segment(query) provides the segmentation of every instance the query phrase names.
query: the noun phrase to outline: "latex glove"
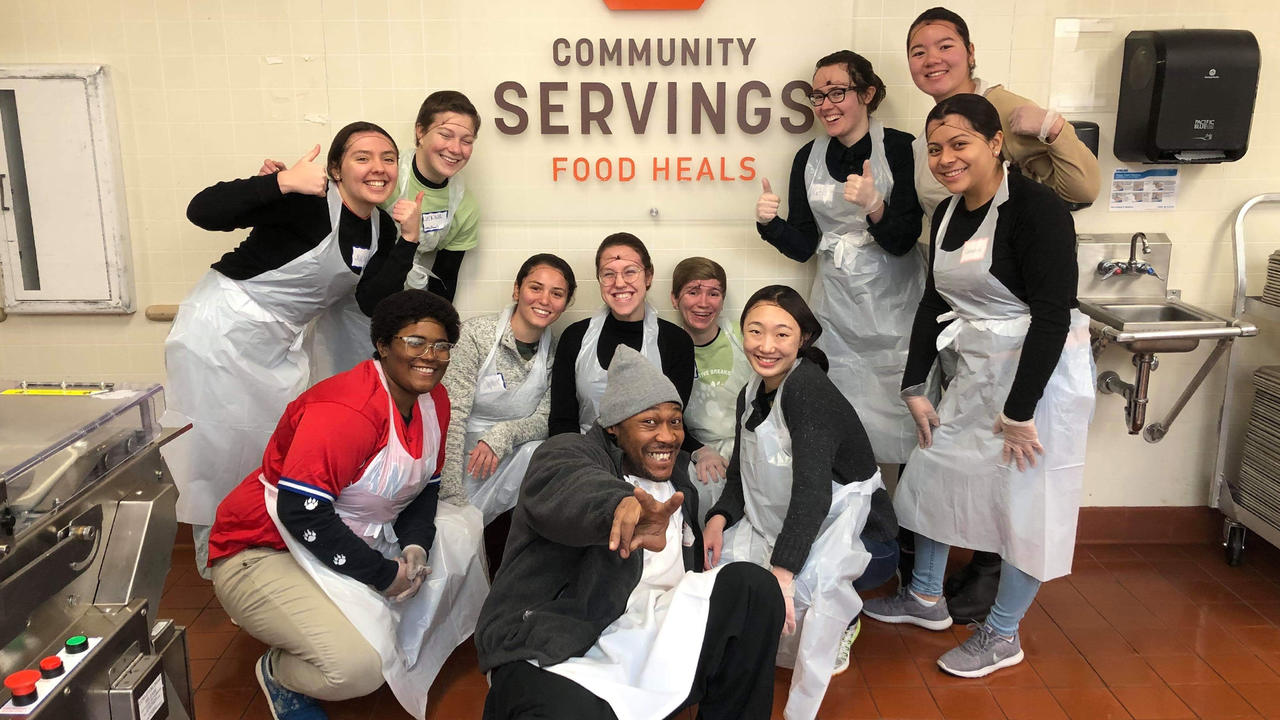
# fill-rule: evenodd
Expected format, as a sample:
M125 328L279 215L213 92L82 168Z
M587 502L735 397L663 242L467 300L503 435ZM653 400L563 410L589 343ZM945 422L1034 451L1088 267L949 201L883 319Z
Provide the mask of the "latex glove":
M407 574L410 579L409 587L392 598L394 602L402 602L415 596L430 573L431 569L427 562L428 555L425 549L418 545L409 545L403 549L398 559L404 561L407 567Z
M259 176L263 176L277 173L286 170L287 166L282 162L267 158L269 159L264 159L263 163L257 174Z
M706 522L704 529L704 543L705 561L704 570L710 570L720 563L723 545L723 533L726 521L724 515L716 515Z
M1014 108L1010 115L1010 129L1014 134L1036 137L1042 142L1051 142L1056 139L1065 121L1056 111L1043 109L1031 103Z
M930 448L932 443L932 429L940 425L940 420L931 402L927 397L919 396L904 398L909 411L916 425L917 440L920 448Z
M667 502L659 502L643 489L636 486L632 495L625 498L616 506L609 541L609 550L618 551L621 557L625 559L638 548L657 552L665 549L668 520L681 506L684 496L682 492L676 492Z
M411 201L406 198L402 198L396 201L391 210L392 217L400 226L401 237L408 242L417 244L421 230L421 223L420 219L421 207L425 192L420 190L415 199Z
M499 463L499 458L485 441L481 440L477 442L475 446L468 455L466 471L469 476L478 479L488 478L496 469Z
M403 556L396 558L398 566L396 577L390 585L382 591L383 595L395 599L406 591L412 587L413 581L409 574L409 567L407 562Z
M784 636L793 634L796 629L796 623L794 603L794 573L784 568L773 566L772 571L778 582L785 601L785 619L782 632Z
M870 160L865 160L861 175L850 174L847 178L844 187L844 198L849 202L859 206L869 215L881 210L883 206L883 195L875 188L874 175Z
M761 224L767 224L773 219L777 217L780 201L779 196L773 193L769 179L762 179L762 185L763 191L757 201L756 214L757 221Z
M1039 441L1033 419L1025 421L1012 421L999 412L992 429L996 435L1004 435L1004 443L1002 451L1002 460L1006 465L1013 459L1019 471L1025 470L1027 466L1035 467L1036 463L1035 454L1044 454L1044 449Z
M698 480L704 484L719 482L726 477L728 462L714 449L707 444L692 453Z
M276 174L279 187L282 193L294 193L307 195L326 196L328 180L324 165L315 162L320 152L320 147L318 143L292 167Z

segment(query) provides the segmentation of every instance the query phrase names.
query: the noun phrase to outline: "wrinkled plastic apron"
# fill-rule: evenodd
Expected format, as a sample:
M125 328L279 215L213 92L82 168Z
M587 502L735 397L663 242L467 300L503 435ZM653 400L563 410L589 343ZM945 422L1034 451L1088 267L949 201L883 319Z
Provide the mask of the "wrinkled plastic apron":
M989 272L999 207L1008 199L1008 172L977 232L955 251L943 251L941 245L956 205L964 199L955 196L945 213L935 243L934 277L937 290L954 310L939 319L955 318L938 337L938 348L949 347L958 355L956 374L937 409L941 424L933 432L932 447L915 451L894 496L899 524L942 543L992 552L1042 582L1071 572L1088 428L1094 405L1094 371L1086 317L1072 309L1070 330L1063 349L1033 416L1045 453L1023 472L1002 460L1003 439L991 429L1011 389L1030 321L1029 308Z
M464 470L463 483L471 504L481 511L486 525L499 515L515 506L520 486L532 455L542 441L529 441L514 447L506 457L500 458L497 468L489 477L482 479L475 478L465 472L466 464L472 450L488 430L498 423L522 419L534 414L548 389L549 376L551 331L544 331L526 378L521 384L506 387L496 368L496 357L504 334L509 326L514 306L508 306L499 318L493 344L477 375L471 411L466 422L463 451L461 459Z
M601 366L597 356L597 349L605 319L610 311L607 305L601 307L590 320L575 362L576 392L579 404L580 432L585 433L599 417L599 403L607 384L607 369ZM656 311L646 301L644 313L641 354L662 372L662 360L657 344L658 328Z
M684 571L681 537L694 531L685 525L682 512L676 512L668 521L665 550L657 553L643 551L644 568L640 581L629 596L625 612L605 629L595 644L583 655L569 659L545 669L570 679L610 704L618 720L661 720L680 707L690 694L705 634L711 596L718 570L701 573ZM628 476L623 479L641 487L663 503L676 492L669 482L655 482Z
M736 419L734 415L738 393L754 374L744 352L741 341L733 331L730 324L721 319L719 332L727 338L733 349L733 365L730 376L719 384L708 383L700 370L694 381L688 405L683 414L685 428L697 439L714 449L727 461L731 458L734 444ZM715 504L723 490L725 480L704 484L698 479L694 464L690 463L688 472L698 494L699 512L704 512Z
M925 266L919 253L911 252L898 258L884 251L870 235L864 209L843 199L843 179L832 178L825 161L829 137L815 139L805 169L806 192L818 227L823 231L817 254L818 264L810 305L825 330L815 344L827 354L830 364L828 375L856 410L879 463L905 463L915 443L914 425L899 396L914 315L924 288ZM892 190L892 173L885 155L882 124L873 120L869 130L872 146L871 161L876 187L887 199Z
M447 213L443 223L436 222L429 224L427 216L434 211L424 211L420 217L420 237L413 264L406 277L404 289L414 288L425 289L431 277L437 277L432 271L439 244L445 239L454 220L465 192L465 183L460 173L448 179L448 190ZM414 200L406 195L409 180L414 171L412 165L416 154L410 153L402 159L396 194L398 198Z
M436 519L436 537L427 562L433 568L416 597L397 604L365 584L330 569L283 526L276 510L277 488L263 480L265 505L296 562L305 569L380 656L384 678L404 709L419 720L425 718L427 694L439 670L453 649L471 634L489 587L480 560L483 530L478 510L439 503ZM433 402L429 395L419 396L417 407L421 415L424 436L422 458L413 458L403 445L395 425L398 412L388 392L389 434L387 446L369 462L359 481L343 489L332 505L342 521L356 534L387 558L396 558L401 550L393 526L400 512L421 492L434 472L440 433ZM385 387L386 381L379 363L374 362Z
M245 280L233 280L211 269L184 300L165 344L167 378L165 386L168 409L160 422L174 428L192 423L193 429L160 449L179 489L177 520L197 525L212 525L217 504L262 462L264 449L287 404L309 386L309 357L302 341L304 327L320 312L352 294L358 278L342 258L338 240L342 200L333 183L327 196L331 233L310 250L278 268Z
M860 611L863 603L852 586L871 560L859 536L869 515L872 493L883 485L878 472L866 481L844 485L832 484L832 503L800 573L796 575L794 603L797 632L780 640L777 665L794 669L784 716L788 720L814 719L828 688L840 640L846 627ZM748 402L741 420L743 426L738 450L745 506L744 517L725 531L721 564L744 560L771 569L771 555L790 503L792 480L791 438L780 405L785 378L767 418L751 432L745 426L760 380L757 375L746 387Z

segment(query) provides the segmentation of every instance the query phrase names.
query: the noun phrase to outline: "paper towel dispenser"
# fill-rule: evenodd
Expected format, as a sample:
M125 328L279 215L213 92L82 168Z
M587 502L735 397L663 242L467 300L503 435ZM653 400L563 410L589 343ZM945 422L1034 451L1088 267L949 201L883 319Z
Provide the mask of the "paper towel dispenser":
M1113 152L1119 160L1149 163L1213 163L1239 160L1246 153L1257 88L1260 63L1260 49L1254 34L1244 30L1182 29L1131 32L1126 36Z

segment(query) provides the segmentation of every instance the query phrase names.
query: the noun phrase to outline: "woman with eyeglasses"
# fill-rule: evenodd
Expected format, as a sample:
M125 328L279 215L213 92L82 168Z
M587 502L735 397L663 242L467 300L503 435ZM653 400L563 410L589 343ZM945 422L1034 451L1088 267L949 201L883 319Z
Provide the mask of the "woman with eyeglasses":
M595 265L603 306L590 318L578 321L566 328L559 341L552 373L549 433L586 432L598 418L598 404L607 382L607 371L617 345L624 344L640 352L671 380L686 406L693 386L695 362L692 340L682 328L659 317L646 298L655 270L643 241L631 233L621 232L607 236L596 250ZM687 432L683 448L692 453L703 446Z
M825 330L817 342L830 360L830 378L856 410L869 437L878 464L905 463L914 443L914 426L897 395L905 363L913 313L923 291L925 267L922 255L916 249L922 220L913 182L912 135L886 127L869 117L885 98L885 85L865 58L845 49L818 60L809 98L826 133L802 147L795 157L790 176L787 219L778 216L779 200L766 179L756 207L757 229L764 240L798 263L818 254L817 276L808 301Z
M459 317L450 302L424 290L408 290L392 294L377 305L372 318L370 338L375 357L319 383L289 402L260 463L218 506L209 544L214 588L222 607L242 628L269 647L254 669L274 718L325 718L319 702L366 696L385 682L406 710L420 720L425 716L428 690L448 654L472 632L489 585L480 558L482 523L478 510L438 502L438 474L445 455L443 437L450 418L449 396L442 383L459 330Z
M576 290L576 280L570 265L557 255L542 253L527 258L516 274L511 304L501 312L473 317L463 323L458 344L453 350L451 370L446 379L452 408L441 480L441 500L458 505L472 504L483 513L486 526L500 514L513 508L531 454L547 436L554 341L550 326L560 318Z

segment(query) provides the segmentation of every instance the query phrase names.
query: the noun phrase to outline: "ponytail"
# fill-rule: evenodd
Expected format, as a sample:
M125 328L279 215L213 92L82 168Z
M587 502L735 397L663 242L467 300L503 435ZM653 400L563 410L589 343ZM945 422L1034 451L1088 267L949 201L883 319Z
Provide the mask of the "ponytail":
M825 373L829 373L829 361L825 353L815 345L811 344L800 349L797 356L808 360L816 365Z

